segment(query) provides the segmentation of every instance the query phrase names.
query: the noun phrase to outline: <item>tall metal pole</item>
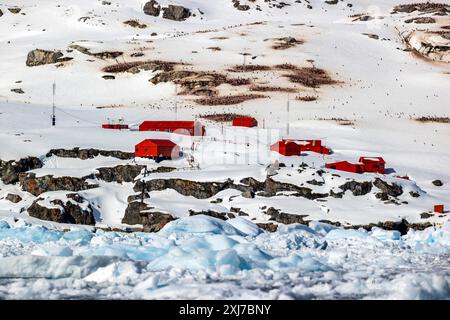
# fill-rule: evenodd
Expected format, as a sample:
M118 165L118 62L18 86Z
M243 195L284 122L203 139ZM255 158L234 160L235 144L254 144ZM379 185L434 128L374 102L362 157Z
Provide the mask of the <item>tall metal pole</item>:
M287 104L287 134L289 137L290 131L290 123L289 125L290 117L290 106L289 95L288 93Z
M54 82L52 87L53 93L52 111L52 126L55 126L56 122L55 109L55 99L56 87L56 83Z
M178 120L178 93L177 84L175 84L175 117L176 119L174 120Z

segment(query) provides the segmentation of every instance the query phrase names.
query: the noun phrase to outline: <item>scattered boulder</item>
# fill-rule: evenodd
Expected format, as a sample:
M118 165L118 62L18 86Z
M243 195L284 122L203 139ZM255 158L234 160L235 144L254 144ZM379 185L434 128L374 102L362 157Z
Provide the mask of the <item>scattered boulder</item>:
M436 20L434 18L430 17L415 17L417 18L413 18L405 20L405 23L409 23L424 24L431 24L436 22Z
M13 203L17 203L21 201L22 201L22 197L18 196L20 195L14 194L6 194L8 195L4 198L7 200Z
M11 93L12 92L19 94L23 94L26 93L22 90L24 89L18 88L13 88L15 89L11 89Z
M380 189L382 192L388 194L389 196L396 197L400 196L403 192L403 191L402 187L394 183L390 184L384 181L377 177L373 183L373 185Z
M325 3L331 5L336 5L338 2L338 0L326 0Z
M190 216L201 215L205 215L213 217L218 219L225 220L229 219L230 218L234 218L235 216L231 213L218 212L211 210L203 211L199 211L197 212L191 209L189 210L189 214Z
M345 192L345 191L350 190L354 196L360 196L364 195L368 193L372 190L372 183L367 181L361 182L357 182L353 180L353 181L346 182L346 183L338 187Z
M0 10L0 18L3 14L3 13L1 9Z
M167 8L163 8L163 18L176 21L183 21L190 17L191 13L189 9L182 6L174 5L169 5Z
M247 198L254 198L255 196L255 192L251 190L247 190L242 193L242 197Z
M24 158L16 161L15 160L7 161L0 161L0 177L4 184L13 184L19 182L19 175L25 172L36 169L41 168L43 165L42 161L35 157Z
M68 176L60 177L56 177L49 175L38 177L33 173L26 174L20 174L19 181L23 191L29 192L35 196L39 196L41 194L45 192L54 191L60 191L60 190L77 192L98 187L98 185L86 183L86 178L66 177Z
M101 77L104 79L107 80L115 80L115 76L111 75L105 75Z
M431 182L433 183L432 184L436 186L443 186L443 184L441 180L435 180Z
M170 214L158 212L150 212L151 207L150 207L145 203L139 201L135 201L129 203L124 216L121 222L129 225L142 224L145 232L157 232L163 228L167 223L176 219L172 216Z
M38 219L52 221L60 223L82 224L89 225L95 225L95 219L93 215L93 210L89 203L80 196L72 197L78 200L69 199L65 201L58 199L52 200L50 201L51 207L48 207L43 204L43 198L37 198L28 209L29 215Z
M10 7L12 8L8 8L8 12L9 11L14 14L17 14L21 12L21 8L17 7Z
M153 0L146 2L143 8L143 12L148 15L155 16L159 16L161 10L161 6L159 5L157 1Z
M128 182L134 182L134 180L141 172L145 167L141 165L119 165L114 167L108 167L96 168L100 172L94 175L99 179L108 182L115 182L119 183Z
M39 49L36 49L29 52L27 57L26 64L29 67L42 65L49 64L53 64L59 62L59 59L63 57L63 55L61 51L51 51Z
M411 196L411 197L415 198L420 197L420 194L419 193L414 191L410 191L409 193Z
M425 212L424 212L420 214L421 219L427 219L434 216L435 215Z
M81 53L91 56L101 59L114 59L118 57L123 55L123 52L119 51L106 51L94 53L91 52L90 49L81 46L79 45L73 44L68 47L70 48L78 51Z
M273 223L257 223L256 225L260 228L269 232L276 232L279 226Z

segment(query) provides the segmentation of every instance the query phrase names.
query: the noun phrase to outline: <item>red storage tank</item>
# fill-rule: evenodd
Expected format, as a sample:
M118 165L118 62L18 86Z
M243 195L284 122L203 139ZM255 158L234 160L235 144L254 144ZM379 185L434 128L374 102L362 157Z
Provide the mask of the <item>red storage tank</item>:
M300 149L300 145L292 141L284 140L282 140L275 143L270 147L271 151L274 151L286 156L299 156L301 152Z
M138 157L162 158L166 158L170 159L179 157L180 153L180 149L178 145L169 140L161 139L146 139L141 142L135 146L135 156Z
M232 124L233 126L252 127L256 127L258 124L256 119L252 117L237 117L233 119Z
M139 131L155 131L175 133L188 135L195 136L205 136L205 129L203 125L199 122L195 121L143 121L139 127Z

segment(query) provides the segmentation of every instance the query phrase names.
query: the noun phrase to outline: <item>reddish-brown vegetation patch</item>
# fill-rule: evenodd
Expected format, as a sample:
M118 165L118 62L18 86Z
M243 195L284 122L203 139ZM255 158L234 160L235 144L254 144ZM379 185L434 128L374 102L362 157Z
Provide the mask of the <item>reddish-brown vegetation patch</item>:
M198 99L195 100L196 103L202 105L216 106L217 105L232 105L241 103L246 101L256 99L265 98L268 96L257 94L243 94L239 95L223 96L210 97Z
M317 100L317 97L315 96L307 95L305 96L298 96L297 95L296 100L308 102L315 101Z
M435 3L425 2L427 3L422 3L404 4L395 6L392 13L411 13L415 11L431 13L439 13L446 14L450 7L448 4L440 3Z
M180 63L172 62L168 61L156 60L152 60L148 61L135 61L131 62L119 63L113 65L107 66L102 69L103 72L114 73L118 73L125 72L135 67L141 67L145 69L156 71L157 70L169 71L173 70L176 65L183 65Z
M423 116L421 117L413 119L419 122L426 122L445 123L450 123L450 118L448 117L427 116L426 116Z
M275 65L275 68L283 70L297 70L298 68L297 66L292 64L286 63L283 64Z
M335 84L337 82L331 78L325 70L313 67L303 67L290 74L286 75L292 83L299 83L307 87L311 87L315 88L324 85Z
M246 72L263 71L267 71L271 70L271 67L270 66L260 65L236 65L228 69L227 70L227 71L232 72Z
M216 113L212 114L209 114L199 115L199 117L205 119L217 122L230 122L234 120L235 118L240 117L251 117L248 115L241 115L233 113Z
M296 92L296 89L292 88L283 87L273 86L262 86L254 85L250 87L250 91L263 92L283 92L292 93Z
M134 19L130 20L129 20L122 22L126 25L128 25L135 28L140 28L142 29L147 27L148 26L144 23L142 23L138 20Z
M234 86L243 86L251 84L251 80L247 78L232 78L230 79L226 79L226 83L231 85Z

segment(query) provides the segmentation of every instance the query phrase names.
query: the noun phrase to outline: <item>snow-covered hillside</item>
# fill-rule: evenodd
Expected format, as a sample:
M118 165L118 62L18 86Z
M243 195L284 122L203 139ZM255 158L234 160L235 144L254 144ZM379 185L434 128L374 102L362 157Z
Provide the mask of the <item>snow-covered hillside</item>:
M0 2L0 264L11 266L0 271L0 297L39 297L40 287L65 286L61 278L83 278L79 295L110 297L132 292L137 298L191 297L187 290L206 273L218 281L230 271L230 279L255 279L282 266L289 268L304 265L315 274L308 285L303 283L304 274L288 273L295 283L290 290L271 293L244 291L229 297L312 298L349 298L377 297L448 298L448 230L438 229L447 222L450 205L450 21L448 4L409 4L400 0L286 1L117 0L43 1L24 0ZM203 235L188 243L178 242L166 231L197 223L213 224L219 240L212 239L202 262L174 266L177 271L163 271L172 261L170 257L190 255ZM368 259L356 262L370 274L369 260L388 261L387 255L400 251L405 261L392 262L390 280L376 278L380 287L364 287L359 280L348 288L344 275L365 249L372 252ZM36 281L34 292L22 291L26 283L3 281L9 272L20 272L13 277L26 277L28 270L13 271L14 259L46 264L51 270L79 264L87 265L53 281ZM193 138L177 134L136 130L143 120L199 120L206 126L206 136ZM160 162L133 156L135 145L147 138L169 139L179 145L184 155L179 159ZM306 151L300 156L285 157L269 148L280 139L318 139L333 151L329 156ZM341 161L357 162L360 156L383 157L386 162L385 174L344 172L325 168L326 163ZM259 121L256 128L232 127L231 123L206 120L205 115L248 115ZM233 288L221 284L198 290L192 297L210 296L212 291L223 297ZM434 287L405 294L408 281L432 281ZM120 121L130 125L130 130L103 130L101 124ZM119 287L107 292L99 278L110 273ZM100 230L159 231L156 235L109 233ZM74 228L69 223L78 223L83 230L100 228L96 234L89 231L62 233L56 230ZM56 126L51 126L53 87L55 83ZM174 286L187 286L175 293L171 284L178 271L184 275ZM434 279L415 270L441 269ZM399 281L399 292L389 291L387 281ZM288 237L309 239L290 248ZM322 277L329 277L334 284L326 294ZM148 278L148 286L139 291L134 285ZM92 292L84 288L90 280L99 283ZM92 255L108 256L98 263L89 260ZM434 213L434 205L444 205L444 213ZM392 231L380 231L371 227L399 230L404 238ZM397 271L404 263L409 272L404 276ZM334 243L329 248L309 244ZM329 231L337 227L360 229ZM306 230L298 224L317 226ZM263 281L277 281L269 274ZM419 253L425 240L426 254ZM227 271L221 272L222 259ZM126 245L112 245L116 240ZM267 242L277 242L268 249Z

